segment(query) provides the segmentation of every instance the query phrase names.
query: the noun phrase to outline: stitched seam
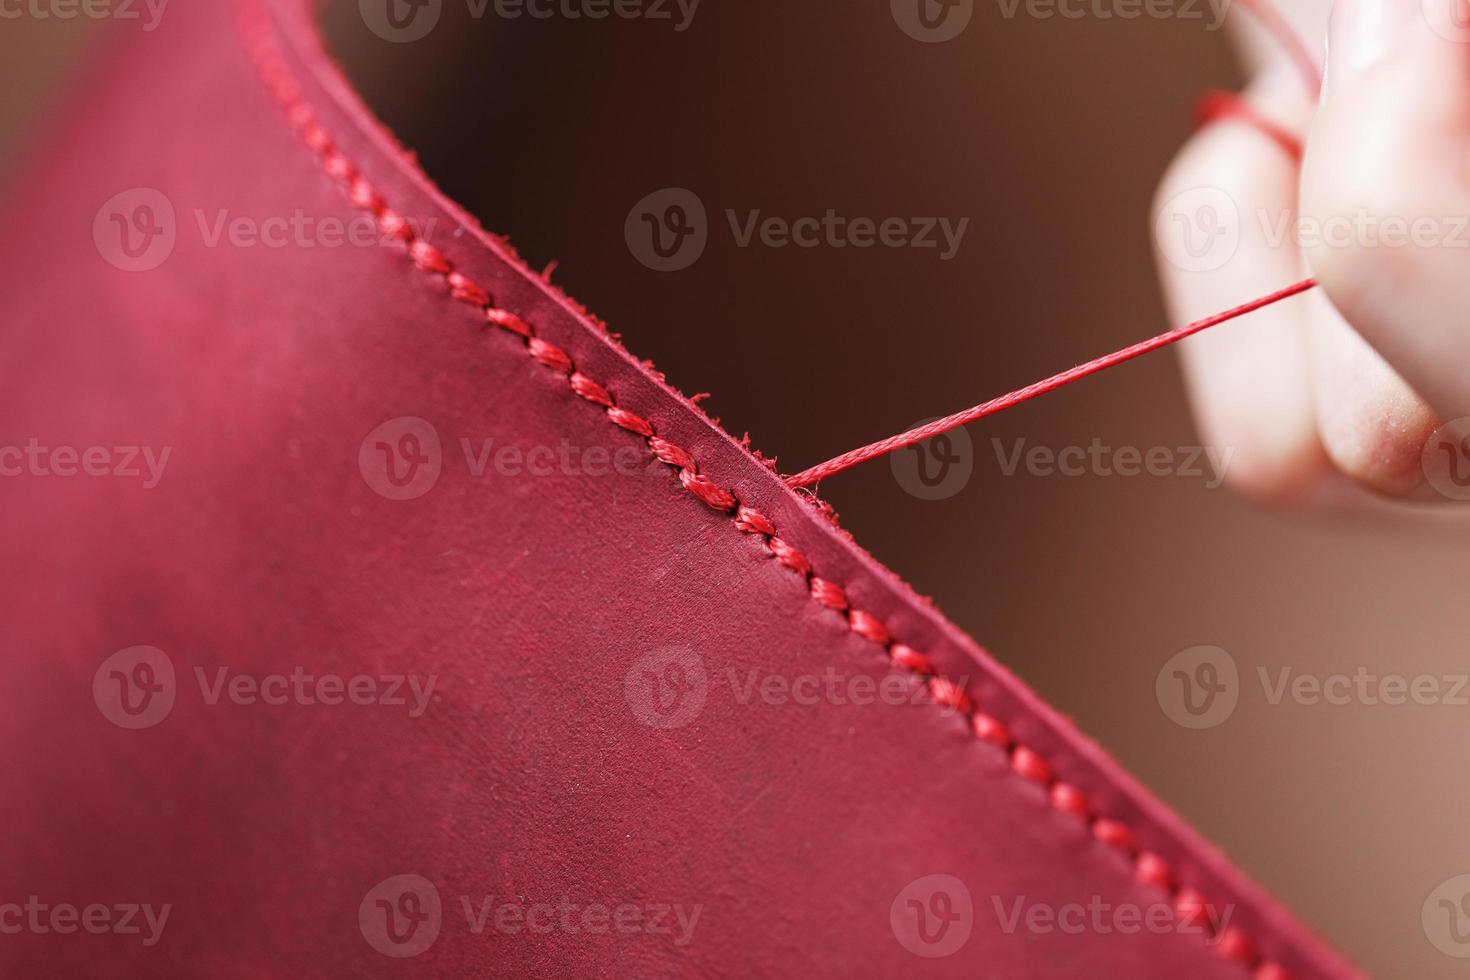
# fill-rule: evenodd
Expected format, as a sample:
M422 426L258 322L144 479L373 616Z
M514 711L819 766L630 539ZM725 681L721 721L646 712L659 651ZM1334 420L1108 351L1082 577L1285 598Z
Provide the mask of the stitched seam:
M919 678L936 704L965 716L974 737L1005 752L1013 772L1045 789L1050 806L1083 822L1094 839L1122 853L1133 865L1135 879L1164 893L1181 921L1200 930L1222 955L1253 970L1254 980L1288 980L1288 973L1277 963L1262 957L1251 940L1233 925L1217 933L1218 911L1194 888L1180 884L1166 859L1142 848L1128 825L1099 814L1084 791L1057 778L1042 756L1014 740L1004 722L979 710L964 688L941 675L928 655L894 639L878 617L851 605L842 586L817 576L808 557L778 535L774 522L701 473L691 453L659 436L651 422L617 405L613 392L578 370L568 352L538 337L533 326L511 310L497 307L489 291L458 271L440 250L419 237L339 150L296 83L257 0L236 0L236 25L253 66L285 112L288 121L330 177L344 189L351 205L372 215L386 238L402 244L415 268L446 283L449 297L481 312L487 325L507 330L523 339L528 355L565 378L573 393L601 409L611 424L641 437L654 457L674 469L680 484L705 506L730 518L739 532L759 536L776 562L801 577L812 601L843 616L853 633L884 649L892 664Z

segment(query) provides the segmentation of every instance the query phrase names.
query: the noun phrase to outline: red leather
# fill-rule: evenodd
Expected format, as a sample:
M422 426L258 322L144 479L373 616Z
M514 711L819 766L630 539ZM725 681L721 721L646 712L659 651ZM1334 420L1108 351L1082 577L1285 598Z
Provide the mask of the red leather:
M436 192L372 121L321 53L301 5L283 1L256 12L325 132L399 214L438 224L434 242L468 276L671 444L691 452L700 473L765 515L814 568L817 586L773 557L766 535L743 532L558 372L395 247L208 247L194 216L359 215L263 82L225 5L175 3L154 33L118 30L8 197L0 445L169 447L161 480L26 474L0 479L6 637L0 772L6 794L0 901L172 905L160 937L22 932L0 936L4 976L759 976L1248 977L1252 969L1197 934L1003 930L995 907L1167 903L1121 833L1218 908L1256 951L1244 958L1301 977L1350 976L1351 970L990 657ZM419 718L405 705L210 703L194 673L233 675L433 675L435 697ZM91 231L103 201L137 186L160 190L177 212L177 243L157 270L126 273L103 259ZM172 708L158 724L132 731L109 720L104 660L138 644L163 650L175 673ZM378 426L402 416L426 420L442 441L442 472L424 495L394 501L370 486ZM382 955L367 935L386 922L372 890L398 874L432 881L441 902L438 937L414 957ZM470 474L458 439L480 445L619 450L633 472L599 477L559 464L546 476ZM915 704L769 703L743 689L750 677L827 676L893 683ZM983 739L864 632L877 629L922 653L1022 747L1011 754ZM918 956L903 944L915 898L931 912L963 911L968 889L971 933L949 956ZM471 929L461 903L578 905L549 930ZM703 666L704 704L679 726L660 713ZM637 907L601 930L584 906ZM867 620L822 605L828 582ZM649 925L665 904L699 916L682 935L673 908Z

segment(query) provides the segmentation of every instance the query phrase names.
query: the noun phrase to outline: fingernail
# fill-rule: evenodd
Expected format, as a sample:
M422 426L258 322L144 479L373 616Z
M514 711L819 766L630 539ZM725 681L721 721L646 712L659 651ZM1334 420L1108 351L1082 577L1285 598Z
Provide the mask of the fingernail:
M1417 0L1341 0L1333 7L1328 34L1324 96L1330 95L1332 88L1356 77L1401 46L1420 15L1420 6Z

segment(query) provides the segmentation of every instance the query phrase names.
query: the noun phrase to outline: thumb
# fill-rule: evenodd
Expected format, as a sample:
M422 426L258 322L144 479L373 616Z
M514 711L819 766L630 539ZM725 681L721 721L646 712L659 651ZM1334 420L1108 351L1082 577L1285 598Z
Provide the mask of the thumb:
M1442 418L1470 415L1470 0L1339 0L1332 14L1323 100L1309 137L1301 184L1302 238L1307 261L1336 310Z

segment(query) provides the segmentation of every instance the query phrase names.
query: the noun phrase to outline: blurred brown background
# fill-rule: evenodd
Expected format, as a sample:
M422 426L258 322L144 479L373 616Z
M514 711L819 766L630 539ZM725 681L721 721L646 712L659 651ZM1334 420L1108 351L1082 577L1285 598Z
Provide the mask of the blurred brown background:
M1181 0L1165 18L1035 17L998 0L976 0L969 27L948 43L920 43L898 27L887 0L704 1L685 31L669 21L471 18L465 0L444 0L441 22L424 41L391 44L369 31L352 0L339 0L325 13L331 42L369 101L447 191L539 266L557 259L556 279L686 392L713 392L704 407L790 473L932 415L944 414L1158 331L1165 322L1148 247L1150 192L1188 130L1197 92L1241 82L1210 7ZM1455 526L1341 521L1261 512L1200 476L1006 475L999 457L1028 446L1192 447L1196 442L1175 361L1160 353L972 427L973 477L945 500L918 499L880 460L821 487L857 538L1061 708L1303 918L1375 975L1450 978L1465 968L1430 942L1420 910L1438 883L1470 870L1470 839L1460 821L1470 794L1470 766L1462 763L1470 706L1269 703L1256 670L1445 676L1470 671L1462 629L1470 538ZM970 218L958 255L942 262L936 249L737 246L724 213L820 217L830 208L845 216ZM10 99L0 101L0 138L11 152L41 93L86 44L90 24L7 20L0 35ZM624 238L624 220L640 197L669 186L692 189L709 211L709 247L690 269L660 274L639 263ZM1240 705L1222 725L1191 731L1169 720L1154 693L1159 668L1175 653L1204 643L1229 650L1241 672Z

